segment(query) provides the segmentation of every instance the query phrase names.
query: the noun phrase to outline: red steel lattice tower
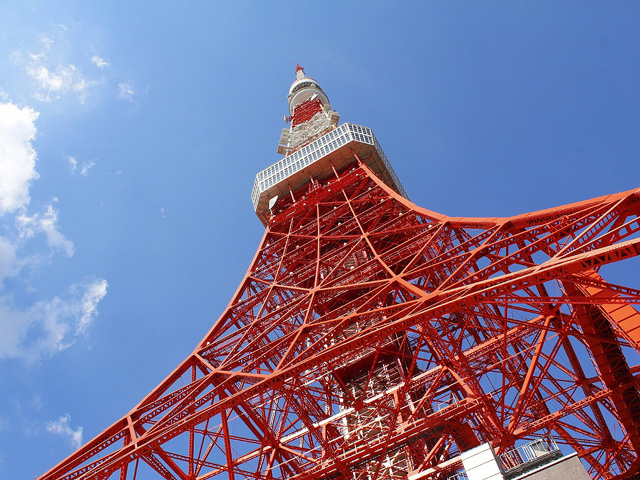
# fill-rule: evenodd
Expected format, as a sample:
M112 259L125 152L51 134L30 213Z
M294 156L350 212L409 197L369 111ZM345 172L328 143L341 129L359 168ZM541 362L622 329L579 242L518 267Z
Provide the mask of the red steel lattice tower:
M640 189L508 218L448 217L411 204L370 128L339 122L321 87L299 67L288 97L290 128L283 130L278 151L286 156L257 175L252 195L255 211L267 229L256 254L232 301L191 355L125 416L40 478L45 479L389 479L448 478L461 468L461 453L488 442L498 455L526 442L546 438L579 456L593 478L634 478L640 471L640 398L637 379L640 336L639 290L606 282L598 273L601 266L640 255Z

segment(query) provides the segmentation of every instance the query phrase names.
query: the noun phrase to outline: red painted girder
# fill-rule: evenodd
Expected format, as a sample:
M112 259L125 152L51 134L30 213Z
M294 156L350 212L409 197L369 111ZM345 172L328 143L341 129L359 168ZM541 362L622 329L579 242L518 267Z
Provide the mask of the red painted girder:
M576 317L586 335L585 339L594 353L594 358L598 366L605 384L612 390L611 399L615 406L619 417L627 432L636 452L640 452L640 394L638 390L638 383L631 372L620 346L615 343L616 337L611 324L613 323L625 330L632 338L638 336L637 326L640 321L640 313L631 307L624 308L616 308L609 304L582 306L578 307ZM565 286L569 292L587 297L593 295L607 294L606 290L570 284ZM640 471L640 456L634 463L629 473ZM586 272L586 276L594 277L597 281L598 275L594 272ZM632 327L627 331L625 327Z

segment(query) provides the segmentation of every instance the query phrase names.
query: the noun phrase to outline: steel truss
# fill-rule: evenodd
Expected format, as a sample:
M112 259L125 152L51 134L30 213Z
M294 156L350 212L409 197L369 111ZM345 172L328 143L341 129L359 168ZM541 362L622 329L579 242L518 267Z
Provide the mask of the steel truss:
M327 179L310 183L307 191L279 202L250 267L231 303L191 355L135 408L40 479L316 479L446 478L460 466L460 452L489 441L499 453L530 440L548 436L564 448L576 450L594 478L627 478L640 470L640 399L637 380L640 316L634 307L640 302L640 291L606 282L598 273L601 266L640 255L640 189L510 218L452 218L416 206L387 187L358 158L354 166Z

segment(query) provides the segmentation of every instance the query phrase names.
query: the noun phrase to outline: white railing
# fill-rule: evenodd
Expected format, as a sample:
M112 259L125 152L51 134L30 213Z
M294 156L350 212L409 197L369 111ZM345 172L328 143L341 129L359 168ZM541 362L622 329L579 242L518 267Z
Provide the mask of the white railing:
M396 185L401 195L408 198L406 193L374 134L370 128L350 123L344 123L339 127L329 132L258 173L256 176L251 196L254 208L258 205L261 193L319 160L332 152L353 141L371 145L376 149L382 161Z
M505 472L530 463L554 453L559 452L559 448L554 440L549 437L543 437L508 451L499 456Z

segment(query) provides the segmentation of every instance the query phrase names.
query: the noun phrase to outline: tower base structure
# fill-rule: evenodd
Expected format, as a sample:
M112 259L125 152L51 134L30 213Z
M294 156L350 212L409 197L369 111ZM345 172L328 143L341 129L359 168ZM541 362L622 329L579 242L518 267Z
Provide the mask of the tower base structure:
M548 439L566 452L576 452L592 479L632 478L640 472L640 398L638 384L640 341L640 290L607 282L599 273L602 266L640 255L640 189L508 218L448 217L414 205L406 197L375 140L353 136L340 143L333 129L285 157L282 164L259 174L252 198L266 231L248 271L225 311L190 356L130 412L39 479L201 480L210 479L446 479L463 471L463 454L486 443L508 468L510 451ZM295 86L313 84L300 76Z

